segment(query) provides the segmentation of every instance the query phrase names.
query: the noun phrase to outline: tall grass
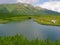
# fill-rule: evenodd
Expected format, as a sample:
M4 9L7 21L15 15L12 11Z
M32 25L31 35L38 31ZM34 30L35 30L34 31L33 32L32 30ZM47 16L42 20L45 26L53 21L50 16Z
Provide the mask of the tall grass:
M48 39L44 40L39 40L37 37L36 39L31 41L26 38L25 39L22 35L18 35L18 34L14 36L10 36L4 37L0 36L0 45L60 45L60 42L57 40L56 40L52 42Z

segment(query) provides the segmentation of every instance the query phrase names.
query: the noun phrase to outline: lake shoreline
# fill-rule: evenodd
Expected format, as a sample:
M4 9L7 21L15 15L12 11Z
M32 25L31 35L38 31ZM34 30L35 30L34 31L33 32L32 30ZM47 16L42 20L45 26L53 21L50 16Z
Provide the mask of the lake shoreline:
M34 21L40 24L44 25L55 26L60 26L60 16L50 16L47 15L43 16L34 16L33 19Z
M5 24L13 21L15 22L17 21L17 22L23 21L23 20L27 20L27 19L33 19L33 21L37 22L38 23L42 25L49 25L49 26L60 26L60 23L58 21L57 24L55 23L54 25L53 23L50 22L49 20L51 20L50 18L49 20L46 19L42 19L45 18L46 16L15 16L15 17L5 18L5 19L0 19L0 24ZM46 22L45 20L47 20ZM42 18L42 17L44 17ZM47 16L48 17L48 16ZM52 17L51 17L52 18ZM57 18L58 18L58 17ZM40 18L41 18L41 19ZM44 21L43 21L44 20ZM42 22L41 22L42 21ZM59 23L59 24L58 24Z
M60 26L60 25L50 24L46 24L36 21L34 22L37 22L39 24L49 26Z

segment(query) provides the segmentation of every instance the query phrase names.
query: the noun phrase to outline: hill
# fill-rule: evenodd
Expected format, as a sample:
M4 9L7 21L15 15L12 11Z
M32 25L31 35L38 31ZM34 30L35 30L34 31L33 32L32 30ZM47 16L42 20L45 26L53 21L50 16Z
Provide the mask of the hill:
M27 3L23 4L25 3L19 3L15 4L1 4L0 7L0 14L7 14L20 15L40 15L53 14L60 14L60 13L49 10L41 8L42 7L34 7L34 6L30 4L25 4Z

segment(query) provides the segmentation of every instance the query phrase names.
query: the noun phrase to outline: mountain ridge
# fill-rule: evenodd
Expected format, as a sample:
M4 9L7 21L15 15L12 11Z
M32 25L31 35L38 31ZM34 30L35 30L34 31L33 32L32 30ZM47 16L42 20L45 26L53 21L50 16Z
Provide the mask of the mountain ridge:
M0 7L0 13L9 13L13 14L22 15L39 15L52 14L60 14L60 13L46 9L39 7L38 8L33 6L34 5L23 3L18 3L16 4L1 4ZM5 11L6 12L4 12L4 11Z

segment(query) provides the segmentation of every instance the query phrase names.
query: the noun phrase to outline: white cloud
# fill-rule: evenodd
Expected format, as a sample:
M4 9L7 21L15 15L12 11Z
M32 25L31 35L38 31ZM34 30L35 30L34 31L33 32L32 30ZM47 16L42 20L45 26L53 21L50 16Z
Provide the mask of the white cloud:
M19 2L24 3L28 3L32 4L38 2L40 0L0 0L0 4L7 3L18 3Z
M39 1L40 0L17 0L17 2L26 3L31 3L29 4L34 3L35 3Z
M43 8L44 8L55 11L60 12L60 2L58 1L52 1L50 2L46 2L40 5L37 6L39 6Z

